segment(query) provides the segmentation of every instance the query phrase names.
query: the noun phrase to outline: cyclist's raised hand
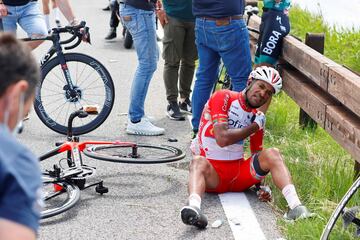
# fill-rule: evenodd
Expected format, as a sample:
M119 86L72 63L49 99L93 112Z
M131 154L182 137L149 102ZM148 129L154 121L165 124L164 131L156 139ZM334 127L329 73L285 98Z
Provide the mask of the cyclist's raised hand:
M254 122L259 126L259 130L264 128L266 120L265 114L263 112L259 111L258 110L255 116Z

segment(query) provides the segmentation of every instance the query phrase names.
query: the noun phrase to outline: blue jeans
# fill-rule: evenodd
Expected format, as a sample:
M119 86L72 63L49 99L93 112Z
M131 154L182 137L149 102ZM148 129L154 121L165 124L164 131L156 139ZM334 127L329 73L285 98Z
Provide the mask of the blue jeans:
M234 91L242 91L246 86L248 77L252 69L250 52L249 35L244 20L231 20L229 24L224 26L217 26L215 21L200 18L196 18L195 30L196 42L199 58L199 65L196 74L196 79L192 96L192 125L194 130L198 130L201 115L205 104L209 98L218 74L218 69L221 57L229 75L231 77Z
M45 36L48 34L46 24L43 15L40 11L38 2L28 2L30 3L20 6L10 6L6 5L8 11L8 15L6 17L2 17L3 27L4 32L11 32L16 33L17 27L17 22L26 33L27 33L28 37L34 36Z
M139 121L145 115L144 110L144 104L150 81L157 67L157 63L159 58L159 52L156 37L155 12L151 11L141 10L125 4L120 4L120 12L121 20L132 36L138 59L138 64L132 84L130 97L129 116L131 121Z

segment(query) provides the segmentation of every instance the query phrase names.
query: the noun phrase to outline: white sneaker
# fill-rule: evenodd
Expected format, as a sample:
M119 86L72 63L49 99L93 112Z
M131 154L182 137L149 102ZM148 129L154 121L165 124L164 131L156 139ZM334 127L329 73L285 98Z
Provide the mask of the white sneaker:
M155 136L164 134L165 130L165 129L157 127L150 122L148 118L145 118L143 117L140 122L136 123L132 123L129 119L128 122L126 132L129 134L136 135L138 135Z

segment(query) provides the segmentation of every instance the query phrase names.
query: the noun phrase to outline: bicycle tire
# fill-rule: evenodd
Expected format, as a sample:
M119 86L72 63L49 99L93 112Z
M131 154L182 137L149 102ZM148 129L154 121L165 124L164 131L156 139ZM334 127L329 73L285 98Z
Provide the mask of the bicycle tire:
M138 148L138 152L139 156L135 157L129 156L131 155L132 145L125 145L113 144L115 145L110 145L92 146L84 149L83 153L89 157L97 159L106 161L123 163L142 164L148 164L163 163L172 162L180 160L185 157L185 153L181 150L175 147L166 145L136 144ZM149 154L157 154L153 156Z
M133 43L133 39L132 36L128 30L125 31L124 44L123 43L124 47L124 48L128 49L132 48Z
M44 207L41 213L41 218L43 219L51 217L62 213L68 210L74 206L78 202L80 198L80 189L74 184L67 181L59 181L51 177L44 173L42 177L43 179L43 185L44 203ZM62 189L55 190L54 183Z
M65 53L64 57L69 69L70 74L73 79L73 84L76 88L76 97L74 98L66 91L67 85L63 72L60 65L58 57L53 58L42 67L42 79L36 91L36 97L34 103L35 112L43 123L52 130L61 134L67 134L67 121L70 114L84 105L99 105L99 115L90 115L86 118L82 119L78 118L73 121L73 134L78 135L84 134L94 130L98 127L106 120L110 113L114 104L115 92L113 81L107 69L97 60L87 55L78 53Z
M343 212L349 202L356 193L360 186L360 176L352 185L339 203L334 211L331 216L324 229L320 239L322 240L333 239L344 239L343 237L331 238L334 237L329 235L335 235L332 233L334 233L336 225L340 224L339 218L340 219ZM338 233L341 234L347 234L343 231L339 231L343 233ZM349 234L353 234L353 232L349 232Z

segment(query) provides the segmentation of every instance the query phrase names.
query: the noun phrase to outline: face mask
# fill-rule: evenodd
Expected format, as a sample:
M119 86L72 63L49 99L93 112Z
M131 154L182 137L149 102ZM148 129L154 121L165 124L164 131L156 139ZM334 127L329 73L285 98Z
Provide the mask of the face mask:
M15 136L23 131L23 115L24 111L25 97L24 93L21 93L19 101L19 108L17 120L17 123L15 127L12 131L12 134ZM5 110L4 115L4 123L7 127L8 126L9 116L9 110Z

